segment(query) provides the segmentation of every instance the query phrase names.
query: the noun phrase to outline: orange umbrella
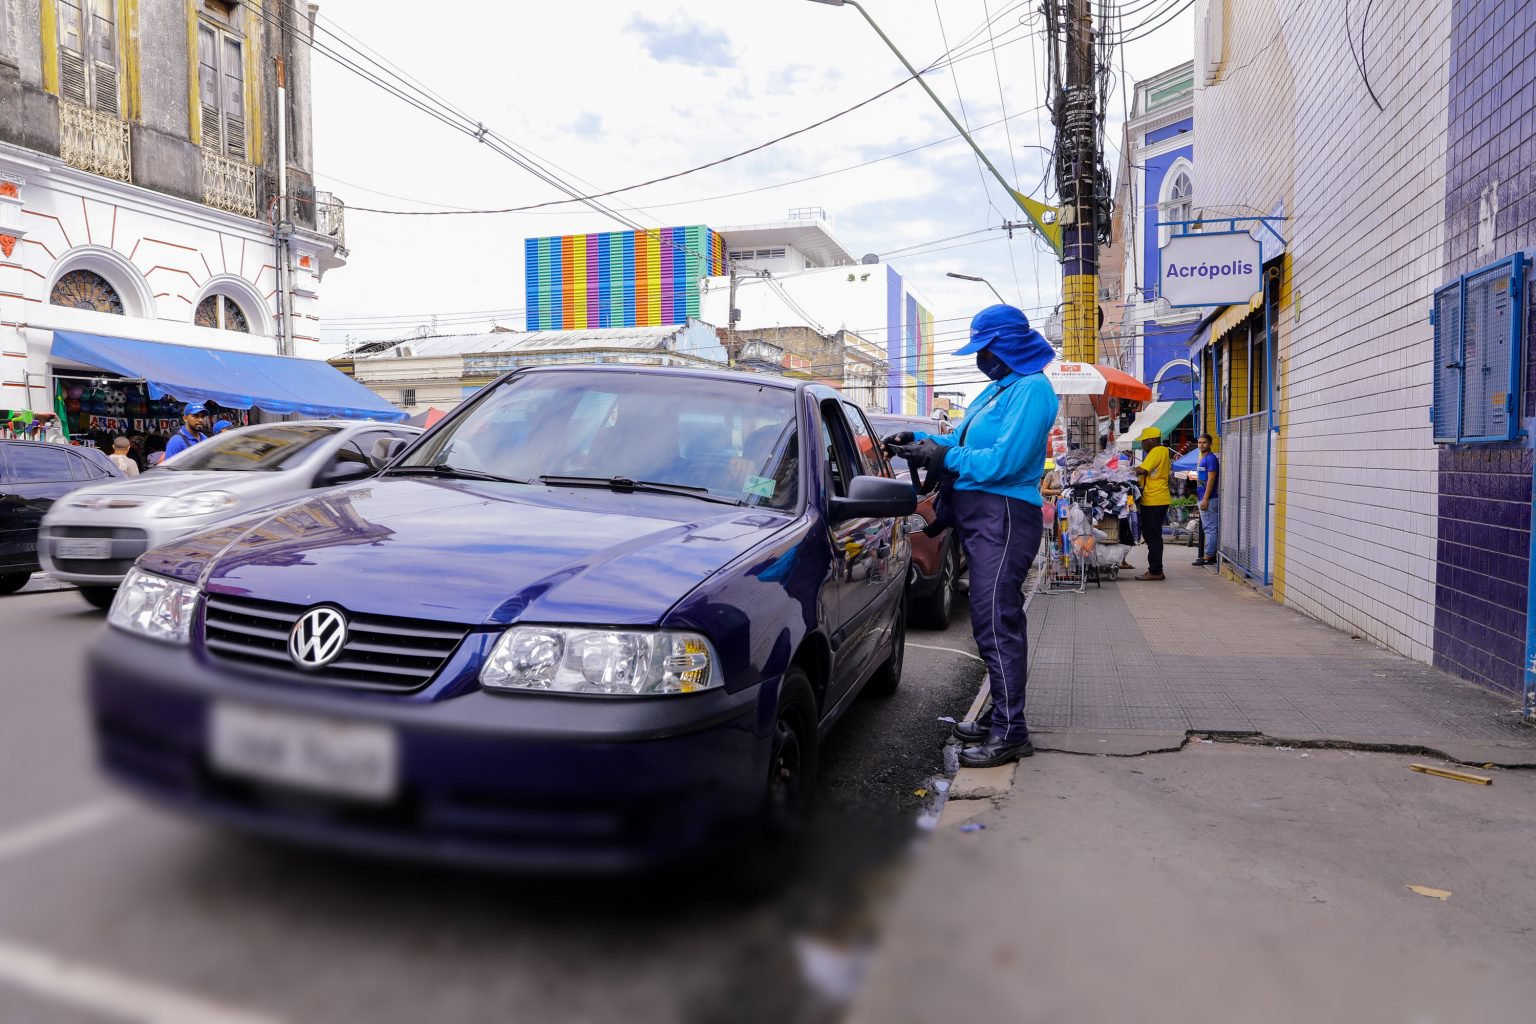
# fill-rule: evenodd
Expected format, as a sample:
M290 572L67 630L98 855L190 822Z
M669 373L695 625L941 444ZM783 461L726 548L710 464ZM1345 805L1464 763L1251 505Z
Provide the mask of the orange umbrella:
M430 407L426 410L412 417L407 422L411 425L421 427L425 429L430 428L446 416L446 413L434 407Z
M1152 400L1151 387L1116 368L1095 364L1065 362L1057 360L1047 365L1044 372L1062 401L1061 414L1067 417L1103 415L1102 411L1108 398L1117 398L1128 401L1145 402Z

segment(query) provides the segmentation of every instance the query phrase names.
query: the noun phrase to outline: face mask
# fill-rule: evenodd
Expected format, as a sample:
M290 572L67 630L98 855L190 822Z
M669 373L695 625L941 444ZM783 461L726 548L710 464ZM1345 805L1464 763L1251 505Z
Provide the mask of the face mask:
M994 381L999 381L1010 375L1011 371L1007 364L986 350L981 350L976 357L977 368L990 379Z

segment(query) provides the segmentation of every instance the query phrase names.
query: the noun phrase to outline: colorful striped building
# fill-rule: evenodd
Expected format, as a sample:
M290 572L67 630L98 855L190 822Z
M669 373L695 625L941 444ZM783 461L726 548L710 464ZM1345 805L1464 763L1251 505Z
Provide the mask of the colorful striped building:
M681 324L700 315L700 283L706 277L727 274L725 246L721 236L706 226L696 226L530 238L525 241L526 325L528 330L560 330Z

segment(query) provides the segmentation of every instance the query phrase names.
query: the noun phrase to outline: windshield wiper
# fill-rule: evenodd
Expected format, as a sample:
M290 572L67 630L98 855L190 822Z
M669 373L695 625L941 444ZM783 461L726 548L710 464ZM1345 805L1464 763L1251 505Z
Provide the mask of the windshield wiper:
M386 470L380 475L409 475L430 476L442 478L467 479L520 484L528 484L528 481L445 464L432 464L394 467Z
M620 476L606 478L582 476L542 475L538 479L540 483L553 486L578 487L602 487L621 493L643 492L692 497L711 502L741 507L745 502L712 494L708 488L681 484L634 480Z

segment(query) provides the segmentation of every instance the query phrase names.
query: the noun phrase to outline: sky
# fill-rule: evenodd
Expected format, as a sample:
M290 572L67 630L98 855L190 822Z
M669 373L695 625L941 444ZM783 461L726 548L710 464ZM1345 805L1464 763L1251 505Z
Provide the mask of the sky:
M398 0L324 0L315 39L333 49L359 44L579 187L606 192L707 164L835 115L908 77L897 58L855 9L801 0L742 0L709 4L654 3L490 4L441 8ZM347 202L348 265L327 273L322 285L322 340L335 348L434 327L436 333L524 327L523 238L623 228L608 217L573 202L515 214L398 216L365 211L362 207L422 212L523 206L564 196L471 136L421 113L318 52L313 55L316 184ZM1038 238L1000 227L1023 216L915 81L909 83L845 116L733 161L604 200L644 226L706 224L716 228L783 220L792 208L822 207L839 239L853 254L878 253L931 303L941 352L960 347L968 317L996 299L986 286L947 278L949 270L983 277L1040 323L1060 300L1060 265ZM1035 0L867 0L866 8L914 66L924 67L955 46L965 59L924 77L1010 181L1032 198L1055 199L1044 170L1052 130L1043 103L1043 26ZM1115 169L1129 84L1191 59L1194 30L1187 0L1125 0L1125 37L1140 36L1116 49L1115 86L1108 105L1107 162ZM944 361L938 379L975 378Z

